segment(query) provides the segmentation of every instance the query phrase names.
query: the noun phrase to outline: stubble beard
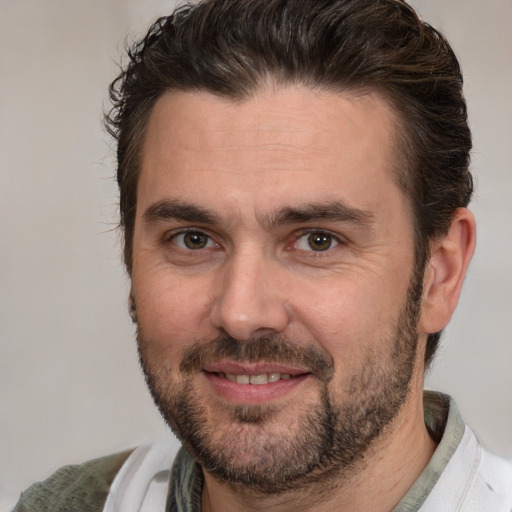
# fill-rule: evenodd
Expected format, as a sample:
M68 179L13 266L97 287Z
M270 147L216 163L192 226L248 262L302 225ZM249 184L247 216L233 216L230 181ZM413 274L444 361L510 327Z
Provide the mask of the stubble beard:
M417 268L408 290L406 304L399 317L392 338L375 340L374 347L393 347L385 357L377 350L366 355L361 371L348 382L344 403L338 404L330 386L334 373L334 363L330 357L313 346L300 346L280 336L269 336L242 343L230 338L221 338L205 342L197 342L188 348L180 366L180 372L187 377L179 384L173 384L170 371L149 356L150 340L145 338L140 325L137 332L140 362L151 394L165 420L195 460L208 472L220 480L234 486L242 486L264 494L275 494L329 480L330 475L338 480L349 479L377 438L396 417L407 399L416 357L417 327L422 289L420 274ZM209 413L194 388L192 377L204 364L224 357L246 362L265 361L306 365L319 383L318 400L313 404L306 404L294 420L294 429L280 429L277 420L279 412L274 405L222 407L224 416L228 413L230 422L227 428L209 421Z

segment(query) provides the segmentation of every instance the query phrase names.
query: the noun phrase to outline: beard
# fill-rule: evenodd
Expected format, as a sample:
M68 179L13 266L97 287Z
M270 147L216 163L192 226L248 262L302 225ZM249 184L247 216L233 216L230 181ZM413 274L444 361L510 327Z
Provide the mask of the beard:
M416 269L408 289L406 301L391 335L374 340L359 369L343 385L344 399L337 398L333 383L335 364L331 357L314 345L300 345L281 335L266 336L244 342L228 337L197 341L185 351L179 369L180 380L175 379L168 363L151 353L152 341L146 338L140 324L137 331L140 362L151 394L163 417L190 454L205 470L218 479L234 486L240 485L265 494L274 494L321 482L328 482L330 476L348 479L374 442L393 421L406 401L415 364L418 335L417 329L422 291L422 272ZM274 362L295 365L307 369L319 386L314 398L308 398L294 410L293 419L276 404L251 405L229 405L223 402L210 403L195 390L193 378L205 365L223 359L241 362ZM381 347L389 347L385 354Z

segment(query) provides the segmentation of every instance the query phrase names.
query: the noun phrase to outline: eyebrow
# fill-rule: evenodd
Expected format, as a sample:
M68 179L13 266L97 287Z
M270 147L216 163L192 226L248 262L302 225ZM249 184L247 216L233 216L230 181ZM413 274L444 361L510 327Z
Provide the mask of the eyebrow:
M338 222L351 223L363 226L369 226L375 221L374 214L368 211L349 206L344 203L336 201L327 203L314 203L299 207L287 207L280 209L263 222L270 227L283 224L306 223L321 220L331 222Z
M185 222L211 224L213 225L221 223L218 215L212 211L192 204L173 200L162 200L152 205L144 212L143 217L148 224L153 224L161 221L170 220L180 220Z
M321 220L329 222L338 222L351 223L363 226L369 226L375 221L374 216L371 212L346 205L345 203L336 201L325 203L313 203L296 207L286 206L267 216L262 216L260 220L261 224L270 229L276 226L291 224L302 224ZM190 203L169 199L165 199L152 205L144 212L143 217L148 224L152 224L167 220L178 220L186 222L216 225L221 224L221 217L213 211Z

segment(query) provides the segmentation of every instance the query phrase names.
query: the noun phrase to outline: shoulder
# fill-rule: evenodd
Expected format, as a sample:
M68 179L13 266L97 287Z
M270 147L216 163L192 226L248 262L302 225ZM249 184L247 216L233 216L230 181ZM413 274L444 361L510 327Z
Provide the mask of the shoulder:
M431 510L456 510L460 512L512 512L512 462L492 454L483 448L470 428L466 427L463 439L446 468L438 484L438 506ZM443 508L441 504L450 506Z
M430 402L435 399L440 407L430 407L431 419L430 428L440 436L439 444L424 472L413 488L416 496L424 500L420 508L421 512L441 512L445 511L472 512L512 512L512 462L492 454L485 450L471 429L463 420L453 399L445 395L430 393ZM418 508L398 508L397 510L418 510Z
M70 512L93 512L102 510L114 478L130 454L132 450L92 460L81 464L62 467L45 480L34 484L21 494L20 499L12 512Z
M480 461L475 476L472 487L469 491L466 500L468 506L468 510L489 510L493 512L509 512L512 508L512 461L501 458L482 449L480 456ZM486 509L482 506L484 501Z

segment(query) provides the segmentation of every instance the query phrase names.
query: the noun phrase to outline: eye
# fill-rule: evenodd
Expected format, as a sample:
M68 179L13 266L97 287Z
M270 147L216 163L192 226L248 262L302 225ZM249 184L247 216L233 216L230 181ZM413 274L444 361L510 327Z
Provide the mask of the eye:
M338 239L329 233L320 231L315 231L313 232L305 233L296 240L295 247L300 250L306 251L323 252L339 245Z
M179 233L171 237L172 242L178 247L185 250L198 250L212 248L216 247L217 245L209 236L204 233L200 231L195 231L192 230L180 233Z

